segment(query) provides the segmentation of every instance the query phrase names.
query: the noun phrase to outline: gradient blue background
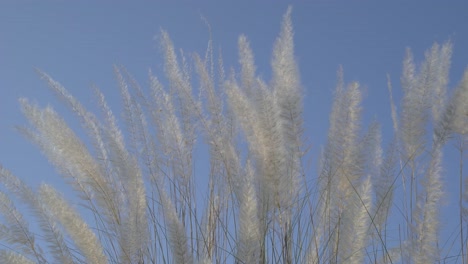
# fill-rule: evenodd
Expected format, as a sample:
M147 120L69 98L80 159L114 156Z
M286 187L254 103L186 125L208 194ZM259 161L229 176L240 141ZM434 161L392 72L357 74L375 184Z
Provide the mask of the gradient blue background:
M147 74L149 67L161 76L163 64L157 40L160 27L168 31L176 47L189 52L204 52L209 36L208 29L200 17L204 16L211 25L215 49L221 48L226 69L238 67L237 50L237 37L243 32L249 39L254 52L259 74L267 80L270 76L270 59L273 43L278 33L282 16L289 3L293 6L292 18L295 30L295 48L305 93L305 135L311 146L309 174L312 181L316 176L316 166L321 147L325 143L337 67L343 64L346 81L359 81L364 87L364 126L375 118L381 122L384 133L384 143L388 143L392 131L386 74L390 74L393 82L395 101L401 99L400 78L402 61L407 47L411 47L418 63L423 59L425 50L436 41L440 43L451 39L454 45L450 84L451 89L458 83L468 63L468 1L245 1L225 3L218 1L109 1L1 1L0 6L0 162L15 174L34 186L42 182L53 183L61 190L67 190L41 152L15 131L14 126L27 124L18 106L18 98L27 97L44 106L50 103L65 116L70 125L80 131L76 119L72 119L69 111L59 103L33 70L38 67L60 82L83 103L93 109L95 105L91 85L96 85L102 89L117 115L120 115L120 97L112 70L112 64L123 64L145 87L148 83ZM458 218L458 177L454 169L459 163L450 142L444 162L446 187L445 206L441 219L443 238L457 230ZM201 156L197 158L199 168L207 165L205 157ZM396 205L401 207L400 197L396 197Z

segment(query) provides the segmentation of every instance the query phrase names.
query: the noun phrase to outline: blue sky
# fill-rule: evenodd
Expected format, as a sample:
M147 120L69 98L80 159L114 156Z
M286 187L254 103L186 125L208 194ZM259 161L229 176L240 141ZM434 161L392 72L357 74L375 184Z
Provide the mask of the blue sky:
M35 100L41 105L51 104L59 111L64 112L72 127L78 127L67 111L53 96L34 71L34 66L42 69L61 83L82 102L92 107L95 103L90 85L99 86L115 108L115 113L119 113L119 94L112 70L112 64L123 64L144 85L148 84L147 75L149 67L157 73L162 73L162 56L159 52L157 38L160 28L167 30L176 46L188 52L204 52L209 36L207 28L200 16L204 16L210 23L215 47L221 48L226 68L237 67L237 37L244 33L250 41L258 67L258 74L268 79L270 75L270 59L273 43L278 33L282 16L289 3L293 6L292 18L295 30L296 52L305 93L305 107L306 137L312 147L311 164L316 164L320 148L325 142L332 97L338 66L343 64L346 81L358 81L365 86L364 109L364 124L375 118L381 122L386 142L391 134L390 110L386 83L386 73L391 75L397 102L401 97L399 81L405 48L411 47L417 61L421 61L425 50L435 42L442 42L451 39L454 44L450 88L457 84L468 64L468 27L468 1L291 1L245 1L225 3L217 1L110 1L1 1L0 9L0 162L20 177L33 184L57 181L57 176L39 150L16 132L13 126L26 124L18 106L18 98L25 97ZM447 204L453 203L457 180L447 179ZM449 153L444 164L447 172L456 165Z

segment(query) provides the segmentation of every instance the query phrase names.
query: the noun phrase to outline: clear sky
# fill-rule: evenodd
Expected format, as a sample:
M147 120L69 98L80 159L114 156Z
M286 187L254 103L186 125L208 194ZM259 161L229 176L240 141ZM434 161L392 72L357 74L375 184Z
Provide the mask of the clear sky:
M250 41L258 68L258 74L268 79L270 75L270 57L274 41L278 33L282 16L289 3L293 6L292 18L295 31L295 49L305 93L305 115L306 137L312 146L311 163L315 166L321 146L325 143L332 97L338 66L343 64L345 81L358 81L365 86L364 109L364 124L375 118L381 122L386 143L391 133L391 117L385 76L389 73L393 81L396 102L401 98L399 81L405 49L410 46L417 62L422 60L424 53L435 41L442 42L451 39L454 45L450 83L451 89L458 83L468 63L468 1L290 1L232 1L228 4L223 1L58 1L0 1L0 162L17 175L34 185L41 182L52 182L57 180L54 170L47 162L38 149L17 133L13 126L27 124L19 109L18 98L26 97L43 105L51 104L59 111L64 110L34 71L34 67L38 67L60 82L85 105L94 106L91 85L99 86L119 114L119 94L112 70L112 64L122 64L144 85L148 84L147 73L149 68L158 73L162 72L162 56L159 51L157 39L160 28L167 30L176 46L188 52L204 52L209 36L207 28L200 16L204 16L211 25L215 49L221 48L226 68L237 67L237 37L244 33ZM447 204L455 203L457 178L447 177ZM447 174L456 163L449 152L444 164ZM74 120L68 118L72 127L78 127ZM70 117L69 112L65 111L65 118ZM446 219L452 217L444 213Z

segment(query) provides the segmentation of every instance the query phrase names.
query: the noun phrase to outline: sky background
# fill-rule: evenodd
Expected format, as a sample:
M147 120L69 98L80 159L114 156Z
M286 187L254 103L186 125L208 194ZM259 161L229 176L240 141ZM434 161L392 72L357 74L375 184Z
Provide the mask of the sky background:
M257 65L257 73L268 80L270 76L270 57L274 41L279 31L281 19L289 3L293 6L292 18L295 31L295 49L305 94L305 135L311 146L311 172L316 172L315 166L321 147L325 143L333 92L336 82L336 70L342 64L346 82L358 80L364 87L364 126L374 119L381 122L384 135L384 143L389 141L392 131L386 74L391 76L397 105L401 97L400 78L405 48L411 47L417 63L422 61L425 51L436 41L440 43L451 39L454 47L449 87L454 88L468 64L468 1L291 1L244 1L225 3L217 1L112 1L0 1L0 163L21 178L33 185L43 182L52 183L59 181L55 171L38 149L15 131L14 126L27 124L18 105L19 97L27 97L43 106L50 104L65 116L71 127L79 127L66 108L60 104L34 71L35 66L51 75L87 106L94 107L96 102L93 97L91 86L96 85L103 91L117 115L120 115L120 96L113 73L112 64L122 64L145 87L148 83L147 75L149 67L162 78L163 63L157 40L161 28L167 30L175 45L189 54L195 52L204 53L209 36L207 27L200 16L204 16L211 25L215 49L221 49L226 68L238 68L237 39L240 34L245 34L250 41ZM447 153L445 160L447 194L445 201L448 206L443 215L446 220L442 227L453 228L451 220L458 219L457 213L450 214L458 192L458 180L451 170L458 162L453 153Z

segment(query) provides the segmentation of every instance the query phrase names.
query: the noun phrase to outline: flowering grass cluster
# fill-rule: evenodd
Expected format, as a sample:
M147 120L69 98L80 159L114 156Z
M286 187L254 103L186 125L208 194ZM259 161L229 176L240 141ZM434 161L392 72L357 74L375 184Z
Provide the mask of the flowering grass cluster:
M0 239L7 249L0 250L0 263L312 263L435 263L441 259L438 241L439 213L444 188L441 169L444 147L449 140L458 139L460 154L465 149L468 136L468 70L455 90L447 90L452 47L450 42L434 46L426 52L425 60L416 67L409 49L403 63L402 85L404 94L398 111L392 96L392 85L388 84L394 135L390 145L382 148L380 125L376 122L366 129L361 126L361 85L356 82L345 84L341 68L329 118L330 124L327 142L323 145L318 172L307 172L303 162L308 150L303 133L303 93L294 49L290 7L284 16L279 36L275 43L271 62L272 78L268 82L257 76L253 53L245 35L238 40L240 69L225 74L222 57L214 58L211 40L205 55L187 58L183 53L177 54L168 33L161 31L161 49L164 56L164 80L149 72L149 89L142 88L123 67L114 67L124 105L123 130L102 94L96 87L101 113L91 113L61 85L44 72L38 72L48 85L77 116L88 136L86 145L51 107L42 108L24 99L20 100L22 111L31 124L18 130L39 147L75 191L84 208L77 208L52 186L44 184L35 190L0 166L0 214ZM207 186L199 190L199 173L195 168L194 151L201 143L208 149L209 156L201 166L208 168ZM399 237L387 235L387 226L393 214L403 215ZM33 214L39 230L32 230L22 211L15 207L15 202ZM461 229L459 245L461 262L467 263L465 235ZM404 202L395 206L395 192L404 197ZM460 185L463 180L463 164L460 160ZM460 226L465 225L460 202ZM82 217L82 210L88 210L93 217Z

